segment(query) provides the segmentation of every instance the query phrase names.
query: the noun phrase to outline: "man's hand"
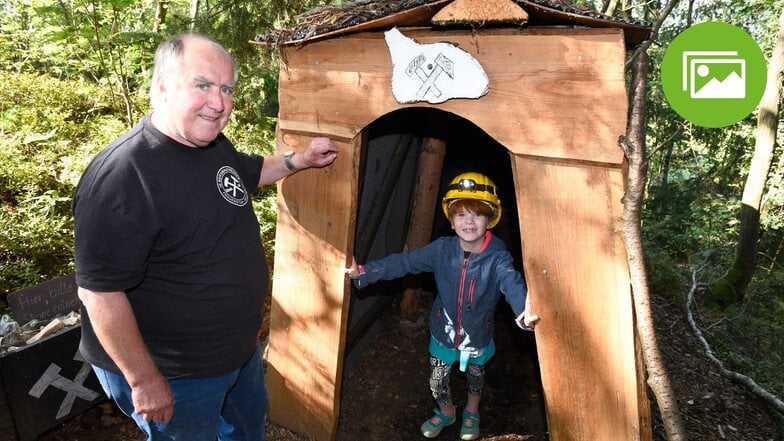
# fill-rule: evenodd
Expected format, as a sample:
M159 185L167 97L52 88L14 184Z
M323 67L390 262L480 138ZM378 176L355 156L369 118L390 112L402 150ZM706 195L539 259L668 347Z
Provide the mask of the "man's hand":
M171 390L166 380L160 374L147 379L142 383L132 387L132 399L135 412L143 417L146 421L156 423L168 423L171 419L173 414L174 400Z
M167 422L172 418L174 400L170 387L159 371L142 338L132 309L124 291L106 292L98 292L79 287L78 295L88 313L94 330L101 344L120 370L131 388L133 404L136 412L144 417L146 421Z
M308 148L303 152L302 157L304 164L301 168L311 168L309 167L321 168L329 165L334 162L339 152L339 147L328 138L322 137L316 137L311 142Z
M322 137L313 138L307 149L302 152L297 152L290 156L288 165L284 160L283 156L278 154L274 155L266 156L260 172L258 187L273 183L296 172L310 168L320 168L325 167L333 163L337 157L339 152L339 147L328 138Z

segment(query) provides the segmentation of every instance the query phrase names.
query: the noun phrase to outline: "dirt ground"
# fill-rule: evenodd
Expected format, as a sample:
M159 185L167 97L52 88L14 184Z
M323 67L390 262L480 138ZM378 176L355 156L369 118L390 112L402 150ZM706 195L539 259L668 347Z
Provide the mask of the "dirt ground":
M429 415L433 404L427 385L427 330L423 320L413 321L401 318L395 301L381 319L380 330L366 350L346 367L341 402L341 413L336 440L341 441L407 441L423 439L418 427ZM784 422L746 391L720 376L716 369L702 352L687 327L681 306L656 300L654 311L660 344L690 441L784 441ZM480 408L482 439L493 441L544 441L549 440L533 335L517 329L509 320L502 306L499 310L496 331L497 354L488 366L487 381ZM141 441L145 439L130 421L118 412L110 402L104 402L41 436L39 441ZM270 441L305 441L310 440L270 423L266 434ZM656 407L652 400L653 438L658 441L666 439ZM463 376L455 374L453 378L453 394L460 407L464 402ZM459 439L457 424L444 430L437 439Z

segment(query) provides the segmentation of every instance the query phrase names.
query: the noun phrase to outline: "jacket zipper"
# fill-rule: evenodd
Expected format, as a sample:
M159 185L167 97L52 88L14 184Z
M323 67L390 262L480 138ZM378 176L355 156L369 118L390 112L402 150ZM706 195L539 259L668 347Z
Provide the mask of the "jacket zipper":
M464 294L465 279L467 272L468 262L470 258L470 253L466 253L465 258L464 256L461 272L458 296L457 315L457 325L455 343L455 348L459 349L461 340L462 320L462 309ZM470 307L470 302L472 295L469 298L469 309ZM473 292L473 289L469 290Z
M476 280L472 279L469 284L468 302L467 309L468 312L471 312L471 308L472 306Z

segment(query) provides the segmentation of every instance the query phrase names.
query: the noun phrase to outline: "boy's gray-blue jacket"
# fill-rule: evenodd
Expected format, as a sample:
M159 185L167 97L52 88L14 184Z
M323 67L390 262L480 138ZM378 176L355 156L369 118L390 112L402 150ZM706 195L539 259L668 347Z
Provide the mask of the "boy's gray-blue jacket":
M353 282L358 289L381 280L391 280L405 275L426 272L434 273L438 291L430 313L430 331L433 337L447 347L467 351L485 348L493 337L495 309L502 292L517 318L523 311L527 294L526 284L521 274L514 268L512 256L507 250L503 241L488 232L482 251L478 253L466 253L462 250L457 236L442 237L421 248L395 254L365 263L359 276Z

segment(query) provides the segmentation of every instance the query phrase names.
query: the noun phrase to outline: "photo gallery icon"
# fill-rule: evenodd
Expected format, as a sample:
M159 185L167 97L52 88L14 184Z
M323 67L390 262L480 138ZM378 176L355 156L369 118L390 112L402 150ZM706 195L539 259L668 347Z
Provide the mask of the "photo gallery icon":
M682 55L682 91L688 91L691 98L696 99L744 99L746 95L746 60L738 57L738 51L684 51Z

